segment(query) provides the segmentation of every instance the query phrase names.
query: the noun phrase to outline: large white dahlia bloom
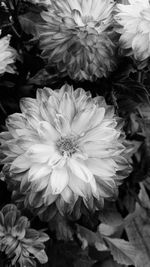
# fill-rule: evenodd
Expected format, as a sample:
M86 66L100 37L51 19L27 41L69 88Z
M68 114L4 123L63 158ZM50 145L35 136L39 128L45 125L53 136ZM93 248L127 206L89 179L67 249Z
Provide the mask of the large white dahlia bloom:
M144 60L150 56L150 5L149 0L128 0L128 4L117 4L117 13L115 16L115 18L118 23L121 27L119 29L120 34L121 32L120 42L121 46L123 49L127 49L131 48L133 54L135 58L136 59L141 61Z
M15 72L15 68L14 63L16 59L17 54L16 50L9 45L10 43L10 35L8 35L0 39L0 75L4 73L4 72L13 73Z
M78 198L82 199L86 205L93 203L93 200L103 202L103 198L111 198L117 194L117 188L121 179L127 176L131 168L128 159L128 151L124 144L124 135L121 129L120 119L114 113L113 107L106 105L104 98L100 96L92 98L90 93L79 88L74 91L70 85L65 85L59 90L52 91L50 88L38 89L36 99L29 98L25 98L21 100L20 106L22 113L17 113L9 116L6 123L8 130L0 134L2 155L3 171L6 180L9 184L13 184L20 192L24 193L24 201L25 205L37 208L42 212L53 204L63 213L66 204L71 212Z
M60 73L64 75L69 75L72 79L83 80L94 80L103 76L107 76L109 72L113 69L115 64L114 57L114 34L112 22L112 14L114 7L114 0L66 0L62 1L58 0L50 0L51 4L47 11L43 11L41 15L43 19L43 24L39 26L39 30L40 46L43 51L42 56L47 60L48 64L56 66Z

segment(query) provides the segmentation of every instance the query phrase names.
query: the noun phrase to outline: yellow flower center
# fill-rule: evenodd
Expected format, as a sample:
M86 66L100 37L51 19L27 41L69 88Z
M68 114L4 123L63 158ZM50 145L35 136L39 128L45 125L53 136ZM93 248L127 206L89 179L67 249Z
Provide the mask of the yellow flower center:
M72 154L74 154L77 150L77 144L75 138L69 137L71 138L65 137L61 137L56 143L56 147L59 152L62 156L72 156Z

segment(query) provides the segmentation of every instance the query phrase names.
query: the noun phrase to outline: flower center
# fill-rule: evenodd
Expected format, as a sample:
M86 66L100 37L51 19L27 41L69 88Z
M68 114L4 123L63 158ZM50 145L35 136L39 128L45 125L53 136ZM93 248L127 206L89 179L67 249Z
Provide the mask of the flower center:
M77 143L75 139L76 138L61 137L56 143L56 147L59 152L62 156L72 156L72 154L74 154L77 150Z

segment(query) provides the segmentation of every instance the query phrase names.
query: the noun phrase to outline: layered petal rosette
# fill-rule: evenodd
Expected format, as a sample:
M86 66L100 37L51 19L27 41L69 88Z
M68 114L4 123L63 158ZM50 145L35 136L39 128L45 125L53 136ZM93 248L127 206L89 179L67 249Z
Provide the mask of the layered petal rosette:
M114 47L115 49L114 41L113 20L112 15L114 7L114 0L66 0L62 1L58 0L50 0L51 4L47 11L43 11L41 15L43 19L43 24L39 26L39 32L40 46L42 50L42 57L47 60L49 66L56 66L61 75L69 75L72 79L79 80L94 80L108 75L109 72L113 70L115 64L114 55Z
M41 231L37 231L34 229L30 228L30 223L26 216L21 216L20 212L15 205L11 204L6 204L0 212L0 251L4 253L7 259L7 267L16 266L24 267L26 266L31 267L35 267L36 263L35 259L38 259L41 264L46 263L48 259L46 254L44 250L45 246L43 242L47 241L49 238L47 234Z
M17 113L9 116L6 123L8 131L0 134L1 141L2 163L4 164L3 171L6 180L8 184L12 184L18 191L24 193L24 202L25 206L30 206L42 213L52 205L58 208L60 212L64 212L66 205L72 211L74 206L78 199L83 199L84 203L88 206L95 200L99 203L103 203L104 198L108 199L117 195L117 188L123 178L127 176L131 168L128 159L128 150L125 144L124 134L121 128L122 124L119 119L114 113L113 107L107 105L103 97L99 96L92 98L90 93L79 88L74 91L72 87L68 85L64 85L61 89L53 91L50 88L38 89L36 99L29 98L25 98L21 100L20 106L22 113Z
M0 39L0 75L6 72L11 73L15 73L15 65L14 65L16 58L17 54L16 50L9 45L10 43L10 35L8 35Z
M149 39L150 33L150 5L149 0L128 0L128 4L117 4L117 13L115 16L116 21L117 21L120 26L118 30L121 34L120 40L120 44L123 49L132 49L132 53L136 59L141 61L144 60L150 56L150 37Z

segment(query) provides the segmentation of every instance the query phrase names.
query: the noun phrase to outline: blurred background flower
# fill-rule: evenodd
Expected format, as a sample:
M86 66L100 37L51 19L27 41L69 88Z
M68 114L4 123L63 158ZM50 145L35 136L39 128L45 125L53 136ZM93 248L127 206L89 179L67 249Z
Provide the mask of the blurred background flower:
M32 2L34 4L41 4L47 6L49 6L51 1L52 0L26 0L24 1Z
M54 203L61 213L65 212L66 206L72 211L75 204L79 197L83 198L85 205L94 207L93 198L98 200L99 204L103 205L104 198L109 199L117 195L117 188L120 183L120 179L127 177L131 169L129 161L128 150L124 144L124 134L122 131L122 124L119 119L114 113L113 107L107 105L103 97L99 96L92 98L90 92L85 92L83 89L79 88L74 91L72 87L66 84L59 90L54 91L48 88L38 90L36 99L29 98L25 98L21 100L20 106L22 113L17 113L9 116L6 123L8 130L0 134L2 155L3 171L7 182L17 188L18 192L24 193L24 204L39 210L39 214Z
M21 216L20 212L15 205L11 204L6 204L0 212L0 251L5 253L8 262L8 266L18 266L23 267L28 266L28 267L32 266L36 266L35 258L42 264L46 263L48 259L46 254L44 250L45 246L42 242L46 242L49 238L48 235L40 231L35 230L30 228L30 223L26 216Z
M114 54L115 46L114 42L113 19L114 0L85 0L81 1L77 0L67 0L63 1L55 0L57 1L51 0L51 4L48 10L41 13L44 22L39 25L39 30L40 46L42 50L42 57L47 61L48 65L52 65L57 66L58 71L63 75L69 75L72 79L79 80L95 80L95 79L108 76L108 73L114 69L115 63Z
M14 63L16 59L17 53L17 51L9 45L10 43L10 35L7 35L7 36L0 38L0 75L6 72L11 73L15 73L15 67ZM1 35L1 30L0 33Z
M115 28L121 35L120 40L120 44L121 48L126 49L132 49L131 54L133 54L135 58L136 59L141 61L144 60L150 56L150 42L149 38L150 32L150 5L149 0L128 0L128 3L122 4L117 4L117 10L116 8L117 14L115 15L115 19L118 23L120 27Z

